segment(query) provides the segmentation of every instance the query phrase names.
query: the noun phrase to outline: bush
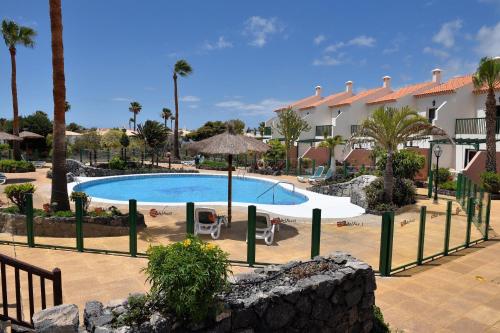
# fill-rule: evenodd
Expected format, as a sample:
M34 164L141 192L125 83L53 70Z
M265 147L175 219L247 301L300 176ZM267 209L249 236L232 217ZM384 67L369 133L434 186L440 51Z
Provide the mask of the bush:
M119 157L115 156L109 162L109 167L110 169L119 170L125 170L128 164Z
M451 191L456 191L457 184L456 181L450 180L447 181L442 183L437 184L440 189Z
M26 203L26 194L34 193L36 189L32 183L26 183L22 184L16 184L10 185L5 188L4 192L9 200L17 206L20 213L25 213Z
M117 319L114 323L114 327L126 326L135 327L140 326L140 324L148 320L151 315L151 312L149 306L149 297L144 294L138 294L136 295L130 295L126 306L127 310L123 315L114 314Z
M313 164L311 159L309 158L302 158L301 165L303 169L308 169L312 167L312 163Z
M75 215L75 213L69 210L67 211L58 211L53 213L52 216L57 217L63 218L70 217L74 217Z
M217 307L215 300L215 295L225 290L229 271L228 255L217 246L210 243L206 243L194 236L190 236L183 241L166 246L153 246L148 251L148 265L145 270L148 280L151 284L152 297L160 308L175 313L180 320L199 322L207 318L210 314L214 314Z
M389 324L386 323L384 319L383 315L379 307L375 305L373 307L374 318L374 322L372 330L373 333L386 333L390 332L390 329Z
M393 158L393 162L394 178L404 178L413 180L417 174L424 166L425 162L425 158L420 154L414 151L405 149L404 150L400 150L394 153ZM381 173L385 173L386 162L387 158L387 153L382 153L377 163L377 168Z
M480 175L481 179L481 184L483 188L487 191L491 193L499 193L500 191L500 174L493 172L485 172Z
M450 170L447 168L439 168L438 171L437 175L438 185L439 187L439 183L443 183L448 182L452 178ZM433 170L435 170L434 168Z
M365 191L369 209L377 211L394 210L391 203L384 203L384 189L383 178L378 178L365 188ZM394 182L393 199L393 204L398 207L415 203L416 199L416 189L412 181L408 179L403 179L395 178Z
M15 173L31 172L35 171L35 168L33 164L29 162L25 161L5 160L0 160L0 172Z
M70 196L70 200L74 202L76 202L76 200L78 197L82 199L83 209L85 213L88 209L91 202L91 198L84 192L78 191L73 191Z

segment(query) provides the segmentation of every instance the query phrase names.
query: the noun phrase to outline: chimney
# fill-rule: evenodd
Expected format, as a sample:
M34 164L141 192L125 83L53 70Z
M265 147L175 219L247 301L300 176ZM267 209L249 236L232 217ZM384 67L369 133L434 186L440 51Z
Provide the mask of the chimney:
M322 87L318 85L318 86L315 87L315 96L321 96L321 93Z
M390 90L391 86L391 77L389 76L384 76L383 79L383 87L385 88L389 88Z
M347 93L351 93L352 95L352 89L353 83L352 81L348 81L345 83L346 87L346 91Z
M432 82L440 84L441 82L441 76L442 70L438 68L437 68L432 71Z

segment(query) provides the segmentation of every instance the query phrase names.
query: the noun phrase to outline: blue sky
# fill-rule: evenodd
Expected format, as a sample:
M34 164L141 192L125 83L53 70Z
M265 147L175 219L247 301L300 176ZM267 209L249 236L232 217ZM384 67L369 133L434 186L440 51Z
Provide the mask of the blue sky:
M242 119L251 127L270 117L275 106L312 94L316 85L322 85L325 94L343 90L345 81L354 80L354 89L359 90L381 85L381 76L391 75L395 87L431 79L430 71L437 66L443 69L445 78L474 71L480 57L486 55L500 55L500 0L370 1L211 1L63 0L63 12L67 97L73 107L66 120L97 127L126 126L129 118L128 103L138 100L144 106L138 121L158 119L162 107L173 108L172 66L177 59L184 58L195 68L192 76L180 79L180 126L194 129L208 120ZM18 48L17 65L20 114L28 114L38 110L53 113L49 16L47 0L0 0L0 16L35 28L38 32L35 49ZM8 50L2 42L0 46L0 117L10 117L12 112L10 88L10 62Z

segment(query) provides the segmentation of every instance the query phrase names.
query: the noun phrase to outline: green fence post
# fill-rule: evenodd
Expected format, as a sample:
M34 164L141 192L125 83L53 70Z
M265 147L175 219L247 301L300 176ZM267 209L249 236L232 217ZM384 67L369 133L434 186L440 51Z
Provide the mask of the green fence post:
M462 174L460 173L457 174L456 185L456 198L458 201L461 197L462 189Z
M35 245L34 236L33 215L34 217L33 210L33 194L29 193L25 195L26 205L25 210L26 208L26 214L27 242L29 247L34 247Z
M484 190L482 189L480 189L479 194L479 201L478 206L479 204L478 219L478 225L479 225L483 222L482 218L483 210L484 203L483 205L484 195Z
M313 208L312 221L312 230L311 251L311 259L315 257L320 255L320 247L321 225L321 210L316 208L314 210Z
M83 202L81 197L76 197L75 205L76 217L76 245L77 249L79 252L83 252L84 247L83 230Z
M345 161L343 161L343 173L344 177L347 177L347 162ZM333 167L335 167L334 165Z
M487 241L489 238L489 229L490 221L491 203L491 197L489 193L486 195L488 196L486 210L485 220L485 224L484 241Z
M194 235L194 203L192 202L188 202L186 205L186 231L187 235Z
M417 260L417 264L420 265L422 264L424 255L425 236L426 214L426 206L422 206L420 210L420 217L419 234L418 247Z
M465 247L469 247L470 246L471 232L471 227L474 213L474 200L476 200L472 197L468 197L467 210L467 225L466 234Z
M466 209L465 208L466 202L468 196L467 187L467 178L464 174L462 177L462 185L461 202L462 208Z
M311 175L314 175L316 167L316 161L314 158L312 161L312 170Z
M392 255L393 240L394 222L394 212L384 212L382 216L381 234L380 249L379 269L381 276L390 276L391 271Z
M444 255L448 255L449 251L450 234L451 230L451 220L452 206L452 202L450 199L447 203L446 218L445 230L444 247Z
M434 172L431 170L429 171L428 184L428 190L427 197L430 198L432 197L433 185L434 176Z
M137 201L134 199L130 199L129 202L129 244L130 254L133 258L137 256Z
M247 262L250 267L253 267L255 263L255 258L256 246L255 242L256 222L256 206L250 205L248 208L248 213L247 248Z

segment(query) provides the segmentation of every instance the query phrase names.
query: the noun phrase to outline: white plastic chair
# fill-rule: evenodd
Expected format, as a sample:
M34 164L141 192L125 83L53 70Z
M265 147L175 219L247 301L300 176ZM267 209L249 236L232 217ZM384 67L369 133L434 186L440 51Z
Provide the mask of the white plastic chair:
M7 178L5 174L1 173L0 174L0 185L5 184L7 180Z
M274 240L275 231L279 231L279 224L273 224L269 214L261 212L256 212L256 231L255 235L256 239L263 239L268 246L272 245Z
M221 226L223 223L227 228L227 218L222 216L218 217L216 213L215 209L206 207L195 208L195 213L194 211L195 219L194 234L210 234L213 239L219 239Z

